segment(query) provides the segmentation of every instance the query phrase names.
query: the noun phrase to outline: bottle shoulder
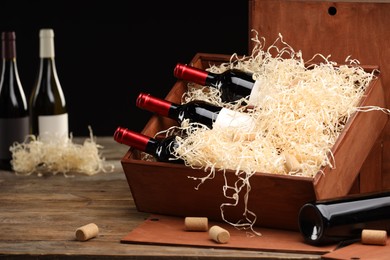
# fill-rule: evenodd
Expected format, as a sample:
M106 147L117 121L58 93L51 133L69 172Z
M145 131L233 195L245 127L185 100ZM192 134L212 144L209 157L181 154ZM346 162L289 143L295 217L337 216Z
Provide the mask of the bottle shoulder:
M12 98L18 98L16 99L22 98L24 102L25 96L24 89L20 80L19 74L18 73L17 66L15 61L8 61L5 65L3 62L3 65L0 76L0 95L4 95L5 94L9 96L12 95Z
M23 87L18 74L17 67L15 60L8 60L5 62L3 62L3 66L1 71L0 88L0 117L4 118L8 118L23 117L28 115L28 107L26 98Z
M51 91L58 92L63 96L61 83L58 76L54 60L53 58L42 58L40 62L40 64L37 75L35 83L33 88L33 92L40 91L45 91L45 89L51 89Z
M255 81L253 78L253 73L238 69L234 68L225 71L220 74L220 77L229 78L233 78L233 77L245 79L249 81Z
M183 108L187 110L193 110L202 109L212 111L219 111L223 108L203 100L194 100L192 101L191 101L180 106Z

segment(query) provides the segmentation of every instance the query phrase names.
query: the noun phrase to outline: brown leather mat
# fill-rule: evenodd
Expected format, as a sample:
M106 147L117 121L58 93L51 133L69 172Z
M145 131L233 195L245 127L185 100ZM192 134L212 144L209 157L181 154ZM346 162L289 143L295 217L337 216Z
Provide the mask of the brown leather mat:
M350 245L336 250L326 254L322 256L322 259L327 260L336 260L344 259L348 260L352 259L367 260L386 260L390 259L390 238L388 237L386 245L364 245L359 242Z
M230 240L225 244L219 244L210 239L208 232L201 232L185 231L184 218L166 216L164 215L152 215L120 240L123 243L161 244L167 245L205 247L239 249L272 251L283 252L315 253L324 254L333 251L337 245L318 247L312 246L304 243L300 233L291 231L270 229L255 227L255 231L261 234L261 236L254 236L243 230L239 230L226 223L209 222L209 228L213 225L217 225L229 231L230 235Z

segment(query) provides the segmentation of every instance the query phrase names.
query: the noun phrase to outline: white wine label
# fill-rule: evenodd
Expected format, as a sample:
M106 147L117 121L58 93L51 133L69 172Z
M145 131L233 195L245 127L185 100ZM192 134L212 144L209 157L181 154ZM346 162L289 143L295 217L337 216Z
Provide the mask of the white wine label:
M61 138L68 137L68 115L69 114L65 113L64 114L48 116L39 116L38 119L38 123L39 135L41 139L52 137Z
M253 117L248 114L241 112L232 110L225 108L223 108L219 113L217 118L215 122L214 121L214 126L221 127L227 127L240 128L244 131L250 132L254 129L255 125L255 121Z

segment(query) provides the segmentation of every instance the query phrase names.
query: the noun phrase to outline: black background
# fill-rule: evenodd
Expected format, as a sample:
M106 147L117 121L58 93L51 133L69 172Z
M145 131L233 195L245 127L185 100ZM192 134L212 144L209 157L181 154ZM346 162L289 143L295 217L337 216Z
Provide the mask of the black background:
M112 1L66 0L0 0L0 31L12 30L16 32L17 61L19 74L28 99L38 70L39 56L39 28L53 28L55 35L55 48L57 72L66 98L69 116L69 130L76 136L89 136L88 126L92 127L94 135L112 135L117 126L123 126L140 132L151 116L149 112L142 111L135 106L135 100L140 92L147 92L162 98L166 95L176 80L173 76L173 69L177 62L189 63L197 52L229 54L248 54L248 0L239 0L155 1L142 1L118 0Z

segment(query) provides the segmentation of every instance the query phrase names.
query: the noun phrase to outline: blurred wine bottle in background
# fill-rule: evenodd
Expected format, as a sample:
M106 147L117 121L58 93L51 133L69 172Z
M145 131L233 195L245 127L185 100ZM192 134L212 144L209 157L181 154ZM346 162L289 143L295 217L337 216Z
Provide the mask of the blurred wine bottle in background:
M10 163L12 155L9 149L14 142L23 142L26 136L29 132L29 116L27 100L19 77L16 56L16 36L14 31L10 31L8 32L2 32L1 36L2 42L2 65L0 81L0 166L2 169L11 170L11 165Z
M56 70L54 43L54 33L53 29L41 29L39 34L40 40L40 46L39 51L40 63L37 78L30 97L30 109L31 133L43 139L47 137L66 138L68 137L68 116L65 98Z

